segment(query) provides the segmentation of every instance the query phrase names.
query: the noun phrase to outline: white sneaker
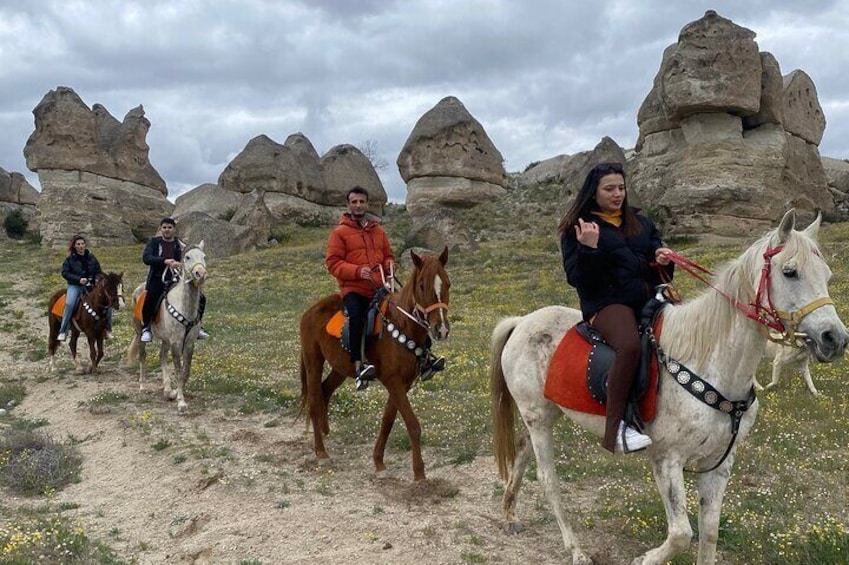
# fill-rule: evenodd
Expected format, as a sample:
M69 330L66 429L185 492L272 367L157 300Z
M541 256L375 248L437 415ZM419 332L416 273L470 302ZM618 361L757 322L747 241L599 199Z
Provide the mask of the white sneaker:
M61 342L66 340L67 337L66 332L62 332L57 335L56 339Z
M111 340L113 336L111 331L107 330L104 335L104 339L107 340Z
M152 334L150 330L146 328L142 331L142 333L140 339L141 342L148 343L152 341Z
M197 339L200 340L204 340L208 338L210 333L206 332L203 328L201 328L198 333Z
M626 426L624 422L620 422L619 430L617 434L615 449L615 453L629 453L645 449L651 445L652 441L650 437L639 432L631 426Z

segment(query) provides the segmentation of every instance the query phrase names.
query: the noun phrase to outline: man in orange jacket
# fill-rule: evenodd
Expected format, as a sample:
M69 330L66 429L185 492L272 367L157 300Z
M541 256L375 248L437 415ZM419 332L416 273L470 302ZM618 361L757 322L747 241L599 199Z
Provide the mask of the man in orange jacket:
M337 279L343 298L343 303L349 318L350 358L355 367L356 387L358 391L365 390L376 375L374 367L362 361L364 329L368 307L377 289L387 282L389 274L394 272L395 261L387 235L381 226L379 217L368 213L369 195L363 187L355 186L346 193L348 212L343 215L338 226L330 233L325 261L328 271ZM384 278L380 275L383 268Z

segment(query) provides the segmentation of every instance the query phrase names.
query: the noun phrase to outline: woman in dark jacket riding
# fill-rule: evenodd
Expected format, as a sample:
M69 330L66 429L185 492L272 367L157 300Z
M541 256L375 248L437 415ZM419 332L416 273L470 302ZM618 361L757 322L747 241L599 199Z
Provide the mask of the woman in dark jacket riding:
M610 451L619 453L641 450L651 445L651 439L624 421L626 407L641 355L637 318L641 309L655 293L655 287L662 282L654 264L665 266L671 279L672 269L668 255L670 250L663 245L658 230L650 219L629 206L623 167L617 163L604 163L596 166L589 172L579 193L559 224L563 262L568 282L577 289L583 317L599 332L615 351L616 356L608 375L605 434L602 446Z
M71 318L76 308L79 296L93 287L96 277L103 272L98 260L87 248L87 243L83 235L75 235L71 238L68 248L69 254L63 263L61 274L68 283L65 306L57 340L64 341L67 337L67 333ZM111 310L110 308L107 324L106 334L107 338L111 337Z

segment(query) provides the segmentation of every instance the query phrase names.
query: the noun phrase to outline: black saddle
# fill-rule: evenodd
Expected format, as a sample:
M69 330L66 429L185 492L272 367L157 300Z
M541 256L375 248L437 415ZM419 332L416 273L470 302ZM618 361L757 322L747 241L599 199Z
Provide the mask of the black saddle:
M376 293L369 305L366 315L366 321L363 333L363 340L374 334L374 329L380 305L384 297L388 292L385 288L381 288ZM350 321L347 310L343 306L342 311L346 319L345 320L341 332L341 344L344 350L351 352L350 334L349 327Z
M605 404L607 399L607 386L609 370L615 358L615 352L612 348L603 338L599 332L586 321L582 321L576 327L577 332L592 346L587 365L587 384L591 396L601 404ZM645 330L652 327L657 317L666 303L664 299L652 298L644 307L640 316L639 327L642 353L637 375L632 388L629 405L636 405L645 395L649 387L650 377L651 357L654 352L649 333Z

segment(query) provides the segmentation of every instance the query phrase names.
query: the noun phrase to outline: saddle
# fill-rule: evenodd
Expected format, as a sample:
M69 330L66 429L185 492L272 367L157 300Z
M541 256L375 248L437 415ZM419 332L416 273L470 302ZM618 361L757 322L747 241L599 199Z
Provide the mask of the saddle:
M581 412L603 416L606 412L607 380L610 367L615 357L615 353L598 332L586 322L581 322L567 332L556 349L549 367L544 390L545 397L563 407ZM651 327L654 335L658 340L662 329L661 312L665 302L653 298L646 305L641 314L639 323L642 348L641 361L631 394L626 417L632 416L644 422L652 421L656 414L658 375L657 359L646 328Z
M53 305L51 309L51 313L56 316L60 318L64 315L64 309L66 304L67 298L67 292L63 292ZM88 293L88 289L79 297L81 298Z
M388 299L385 298L388 293L385 289L380 289L373 298L369 305L366 316L366 323L364 331L364 336L372 336L379 335L382 330L382 316L378 316L378 310L383 316L387 312L389 305ZM347 313L343 307L329 320L325 327L328 334L341 339L343 348L347 351L350 351L349 327L349 321Z
M139 295L134 308L133 315L134 319L140 322L144 321L142 313L144 303L147 297L147 290L143 289ZM166 290L162 293L157 302L152 321L156 321L159 317L160 305L167 295L167 287Z

